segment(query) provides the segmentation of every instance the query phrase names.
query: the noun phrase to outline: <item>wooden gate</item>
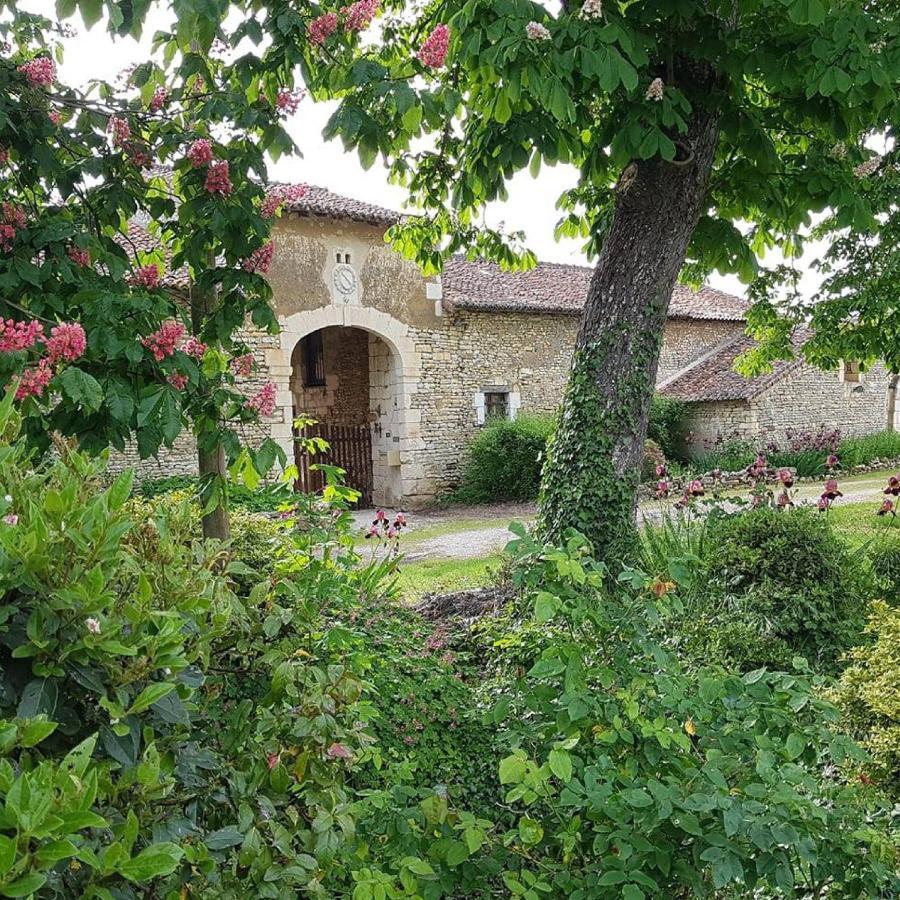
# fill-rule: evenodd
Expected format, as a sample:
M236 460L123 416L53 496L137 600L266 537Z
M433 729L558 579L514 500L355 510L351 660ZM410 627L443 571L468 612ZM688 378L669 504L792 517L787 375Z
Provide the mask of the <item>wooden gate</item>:
M346 484L360 492L359 507L363 508L373 505L373 473L371 431L369 425L336 425L318 422L304 427L297 435L303 438L320 437L328 443L328 449L311 457L303 451L299 443L295 444L295 460L298 471L296 490L309 493L320 491L325 484L322 472L309 468L317 463L324 463L340 467L346 471Z

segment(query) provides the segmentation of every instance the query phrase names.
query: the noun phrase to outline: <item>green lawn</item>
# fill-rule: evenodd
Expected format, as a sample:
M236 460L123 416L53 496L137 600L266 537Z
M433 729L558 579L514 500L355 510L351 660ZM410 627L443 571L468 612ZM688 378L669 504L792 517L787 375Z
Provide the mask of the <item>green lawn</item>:
M485 557L465 559L447 559L418 561L407 565L401 564L400 577L401 596L407 601L415 601L428 592L447 593L486 585L494 581L503 557L499 554L493 554Z
M882 498L875 497L870 500L856 503L841 504L839 500L827 514L832 528L851 546L855 548L872 541L876 541L889 536L900 541L900 517L878 516L877 512Z

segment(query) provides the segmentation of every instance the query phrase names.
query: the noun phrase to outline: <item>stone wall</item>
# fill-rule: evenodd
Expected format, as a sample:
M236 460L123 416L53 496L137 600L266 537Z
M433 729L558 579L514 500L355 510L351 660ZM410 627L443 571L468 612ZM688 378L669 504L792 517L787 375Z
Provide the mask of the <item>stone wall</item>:
M657 376L657 383L661 383L675 375L688 365L714 348L739 335L743 330L743 323L680 319L669 319L666 325Z
M810 365L801 364L753 400L754 424L758 433L767 435L778 444L784 442L787 431L817 430L820 425L839 428L843 436L868 434L885 429L888 374L881 364L862 375L859 383L846 383L838 371L824 372Z
M695 455L711 451L720 438L727 439L752 440L757 433L751 406L747 401L691 402L685 424L686 430L685 438L688 452Z

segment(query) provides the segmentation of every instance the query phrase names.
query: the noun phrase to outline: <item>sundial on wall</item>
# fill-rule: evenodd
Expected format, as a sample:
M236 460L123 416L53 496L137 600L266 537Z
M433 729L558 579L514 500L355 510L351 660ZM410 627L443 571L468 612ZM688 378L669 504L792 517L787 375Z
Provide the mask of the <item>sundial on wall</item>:
M358 303L358 278L351 264L339 263L334 266L332 277L334 303L347 304Z

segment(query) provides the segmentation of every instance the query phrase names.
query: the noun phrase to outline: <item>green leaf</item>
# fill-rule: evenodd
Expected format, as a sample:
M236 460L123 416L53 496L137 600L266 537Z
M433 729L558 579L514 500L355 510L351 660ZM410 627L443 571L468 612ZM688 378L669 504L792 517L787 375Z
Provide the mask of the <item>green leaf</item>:
M55 731L58 723L47 720L44 716L29 720L19 726L19 734L18 741L21 746L25 748L34 747Z
M26 897L35 893L46 883L47 879L46 875L35 872L31 872L11 884L5 885L0 885L0 895L11 898L17 898Z
M452 867L460 864L466 860L469 856L469 851L465 844L460 841L453 841L449 846L446 857L447 864Z
M127 714L136 714L144 711L170 693L175 689L176 685L173 683L154 683L147 686L141 691L127 711Z
M543 839L544 831L540 823L533 819L526 817L519 820L518 827L519 836L524 844L528 846L537 844Z
M243 833L234 827L226 827L210 833L202 840L208 849L215 851L238 845L243 843L244 837Z
M550 751L548 760L550 769L559 780L565 784L571 780L573 770L572 761L569 753L564 750L555 749Z
M101 386L93 376L79 368L74 366L68 366L58 378L64 395L87 411L92 412L99 410L103 402L103 392Z
M128 880L136 882L143 882L159 876L171 874L178 865L183 855L183 850L175 844L166 842L150 846L137 855L118 866L118 872Z
M501 784L517 783L521 781L527 771L525 756L521 754L514 754L501 760L499 767L499 776Z

